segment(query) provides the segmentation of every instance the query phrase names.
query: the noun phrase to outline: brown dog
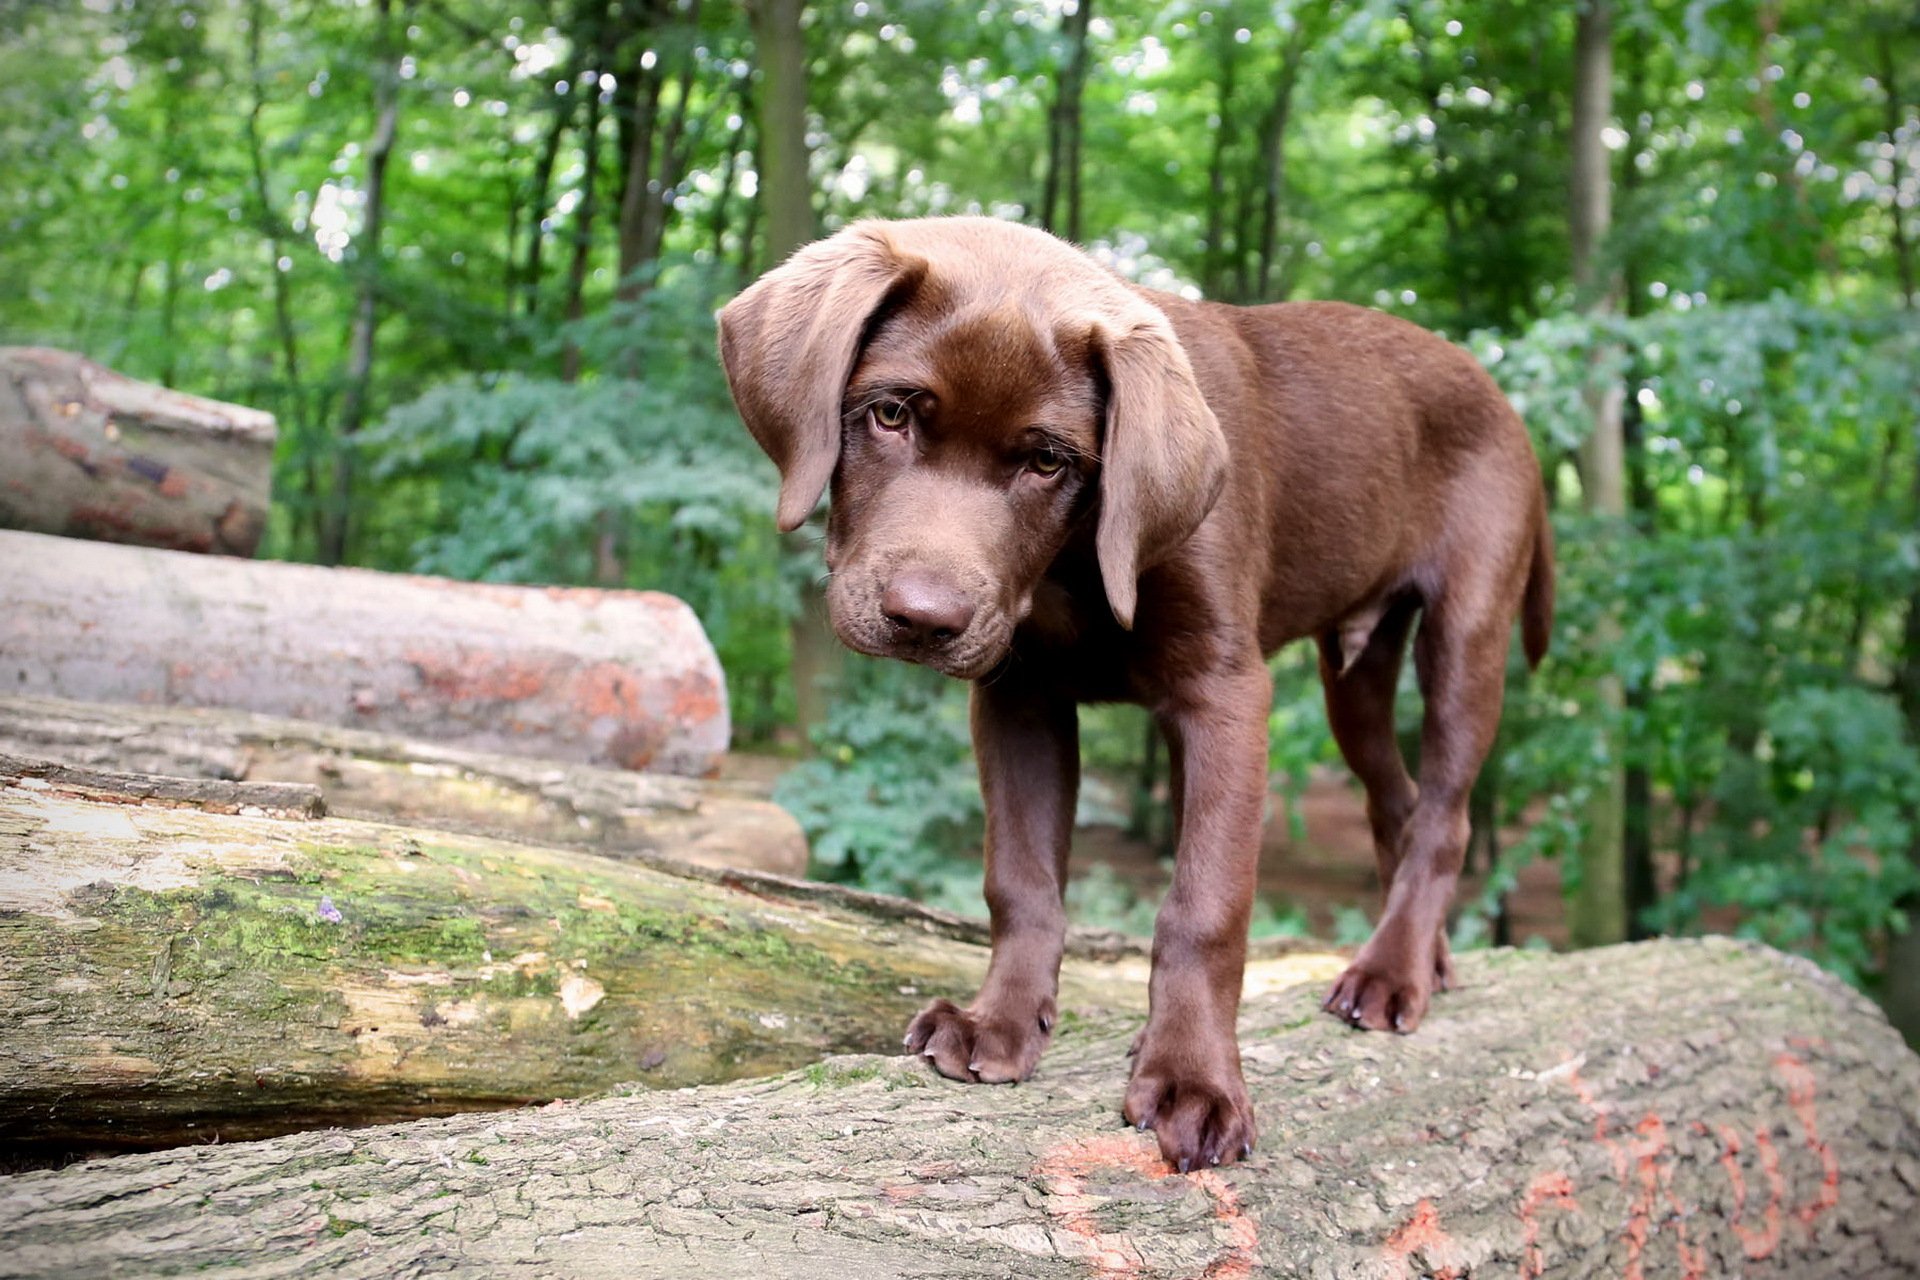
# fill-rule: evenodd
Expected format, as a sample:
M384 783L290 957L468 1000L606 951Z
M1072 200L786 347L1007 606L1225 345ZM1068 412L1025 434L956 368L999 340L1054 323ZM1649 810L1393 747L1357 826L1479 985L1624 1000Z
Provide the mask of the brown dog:
M985 888L994 939L988 976L971 1006L936 1000L912 1021L907 1040L952 1079L1001 1083L1031 1074L1050 1035L1065 922L1062 900L1078 777L1077 703L1118 700L1147 705L1171 744L1179 855L1155 931L1148 1022L1137 1041L1124 1110L1181 1170L1247 1154L1256 1135L1234 1031L1267 784L1270 653L1297 637L1317 640L1330 722L1344 756L1365 786L1386 910L1374 934L1334 986L1326 1007L1360 1027L1412 1031L1452 974L1444 921L1468 839L1468 794L1498 726L1512 622L1520 614L1526 657L1536 664L1549 643L1553 571L1540 474L1525 429L1494 383L1468 354L1408 322L1355 306L1309 302L1237 309L1134 288L1045 232L981 217L861 223L797 252L720 313L720 349L742 419L782 472L778 524L797 528L832 482L826 547L833 626L847 645L974 680L971 721L987 819ZM1426 703L1417 787L1393 734L1396 679L1416 611L1415 665Z

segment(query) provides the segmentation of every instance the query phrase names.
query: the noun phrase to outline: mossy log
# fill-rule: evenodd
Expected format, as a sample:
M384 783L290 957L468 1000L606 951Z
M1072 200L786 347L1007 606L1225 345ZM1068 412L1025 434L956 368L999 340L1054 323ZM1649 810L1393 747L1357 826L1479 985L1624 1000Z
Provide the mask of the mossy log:
M71 353L45 348L0 346L0 526L104 541L244 556L254 554L266 524L276 432L274 417L262 411L195 396L129 378Z
M0 696L0 753L114 770L251 784L302 784L319 789L331 814L583 848L617 856L648 852L711 866L803 875L809 857L805 836L791 815L767 799L722 783L475 751L387 734L217 708L159 707Z
M477 750L694 776L711 773L728 744L727 695L719 662L698 620L683 602L658 592L502 586L352 569L202 556L0 530L0 686L10 693L91 701L233 708L396 734Z
M1248 999L1240 1033L1263 1136L1250 1162L1178 1176L1164 1167L1150 1138L1115 1124L1135 1015L1065 1020L1038 1077L1021 1087L962 1086L935 1078L918 1059L843 1056L773 1080L665 1093L649 1091L539 1109L126 1157L0 1179L0 1276L471 1276L861 1278L1299 1277L1413 1280L1417 1277L1781 1277L1787 1280L1893 1280L1920 1274L1920 1064L1870 1004L1809 967L1756 947L1713 941L1651 943L1568 956L1507 952L1462 957L1463 982L1410 1038L1352 1031L1318 1011L1319 983Z
M171 798L103 794L46 772L0 779L0 1134L0 1140L47 1156L76 1149L238 1138L579 1096L628 1080L669 1087L768 1074L839 1052L894 1045L911 1014L930 996L967 997L985 972L980 926L900 902L747 871L708 869L642 855L621 859L454 833L349 820L256 817L223 796L212 813ZM1139 1008L1146 965L1136 946L1111 935L1078 935L1062 984L1065 1008Z

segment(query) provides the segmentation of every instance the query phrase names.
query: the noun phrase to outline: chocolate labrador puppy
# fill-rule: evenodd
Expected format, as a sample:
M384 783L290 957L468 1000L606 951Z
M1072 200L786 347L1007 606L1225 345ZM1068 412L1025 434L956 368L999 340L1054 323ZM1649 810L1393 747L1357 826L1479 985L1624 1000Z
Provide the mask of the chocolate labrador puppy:
M1444 920L1468 840L1468 794L1498 727L1511 628L1517 614L1529 662L1542 658L1552 625L1553 563L1540 472L1521 420L1471 355L1411 323L1353 305L1300 302L1238 309L1135 288L1045 232L982 217L859 223L797 252L721 311L720 350L743 421L780 470L779 527L796 529L832 484L825 552L834 630L858 652L919 662L972 682L972 731L986 807L985 894L993 923L990 971L970 1006L937 999L911 1022L906 1042L957 1081L1014 1082L1032 1073L1050 1036L1065 923L1062 899L1078 780L1077 703L1120 700L1148 706L1171 745L1178 859L1155 929L1148 1020L1137 1041L1123 1110L1182 1171L1250 1153L1256 1124L1241 1073L1235 1025L1268 779L1269 654L1293 639L1315 639L1333 734L1365 789L1386 908L1377 929L1333 988L1326 1007L1360 1027L1411 1032L1452 977ZM1416 612L1415 664L1426 707L1416 785L1393 732L1397 676Z

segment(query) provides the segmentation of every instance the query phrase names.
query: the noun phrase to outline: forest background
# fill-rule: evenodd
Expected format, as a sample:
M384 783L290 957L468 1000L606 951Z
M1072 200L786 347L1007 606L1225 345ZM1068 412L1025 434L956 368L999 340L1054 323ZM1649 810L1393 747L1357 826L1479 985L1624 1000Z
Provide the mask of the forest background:
M1459 944L1529 941L1508 908L1523 875L1551 867L1570 945L1726 928L1809 955L1880 997L1911 1037L1920 1032L1920 351L1914 239L1920 181L1920 13L1898 0L1594 0L1565 6L1506 0L971 0L759 0L0 0L0 342L66 346L140 377L273 411L281 423L270 555L504 581L643 586L679 593L702 617L729 674L736 748L782 760L776 793L808 826L816 874L979 912L978 801L966 742L964 688L906 667L843 657L820 622L817 540L772 531L773 474L734 416L714 352L713 309L796 245L860 217L982 212L1048 227L1151 286L1234 302L1339 297L1399 313L1469 345L1507 390L1535 434L1561 546L1561 617L1551 660L1510 685L1504 730L1474 803L1473 887L1454 927ZM1164 851L1168 828L1161 744L1137 708L1083 714L1084 817ZM1336 762L1308 652L1277 657L1271 742L1276 822L1301 832L1300 796ZM1070 892L1079 919L1141 928L1153 894L1096 866ZM1275 896L1257 914L1264 931L1305 929L1300 905ZM1363 935L1357 902L1335 927Z

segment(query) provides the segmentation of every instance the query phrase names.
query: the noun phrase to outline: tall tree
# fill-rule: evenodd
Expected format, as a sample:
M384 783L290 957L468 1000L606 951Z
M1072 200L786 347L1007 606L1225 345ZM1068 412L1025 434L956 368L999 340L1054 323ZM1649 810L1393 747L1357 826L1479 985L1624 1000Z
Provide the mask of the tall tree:
M1274 275L1286 178L1286 138L1300 72L1306 55L1322 31L1331 11L1331 3L1321 0L1300 6L1293 14L1293 24L1284 41L1274 79L1272 99L1262 121L1260 145L1261 181L1261 216L1255 298L1265 302L1276 298Z
M1573 275L1579 309L1598 320L1610 315L1618 302L1619 283L1607 254L1612 188L1610 153L1605 136L1612 117L1612 0L1584 0L1576 19L1570 225ZM1579 885L1569 911L1569 933L1575 944L1590 946L1622 941L1627 935L1625 845L1625 776L1620 728L1624 689L1617 673L1601 674L1596 693L1608 746L1595 781L1581 843ZM1605 536L1616 536L1626 513L1623 420L1624 387L1614 370L1619 354L1607 341L1593 343L1583 395L1591 423L1581 451L1582 486L1587 511L1611 527ZM1594 640L1598 653L1611 653L1619 624L1605 617Z
M1075 0L1074 7L1063 16L1062 25L1066 43L1065 57L1055 77L1055 92L1049 119L1049 143L1041 206L1041 227L1077 242L1082 237L1082 112L1092 0ZM1059 216L1063 186L1065 202L1064 221Z
M353 494L355 438L364 425L370 400L377 330L380 322L381 240L386 218L387 171L398 128L402 49L413 0L406 0L402 21L395 22L392 0L376 0L375 53L373 81L374 128L365 148L366 164L362 226L352 246L356 290L341 409L336 435L332 484L321 529L319 557L323 564L340 564L348 551Z
M801 26L802 0L753 0L750 11L761 83L757 100L757 203L764 212L765 238L761 259L763 267L773 266L816 235L806 132L807 80L805 36ZM828 623L823 589L818 579L808 578L790 627L791 671L796 711L796 728L803 749L810 749L813 729L823 724L846 661Z
M315 469L315 451L306 393L303 385L298 328L295 322L290 273L292 264L285 235L285 222L274 205L260 119L267 102L262 53L267 21L263 0L249 0L247 23L250 103L243 123L252 185L253 216L267 251L272 289L274 322L284 382L283 418L290 428L305 480L305 510L296 512L314 521L309 532L316 547L319 541L319 484Z

